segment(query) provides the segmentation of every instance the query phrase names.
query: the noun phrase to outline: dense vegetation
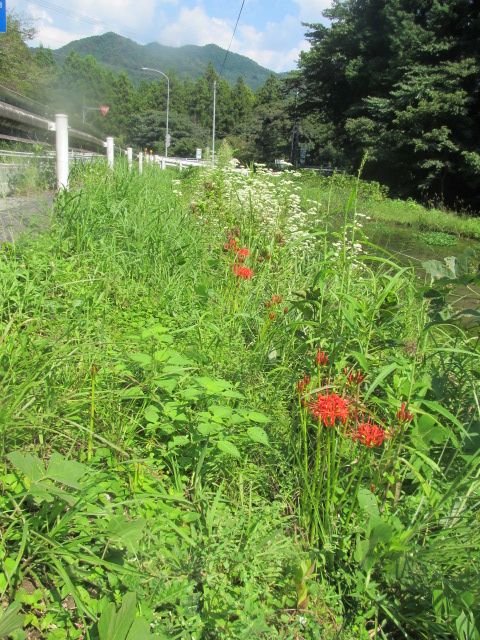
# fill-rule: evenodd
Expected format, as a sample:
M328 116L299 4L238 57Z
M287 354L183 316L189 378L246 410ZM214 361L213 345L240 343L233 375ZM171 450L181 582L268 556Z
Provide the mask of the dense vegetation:
M366 175L389 185L397 194L444 201L451 205L462 203L480 209L480 157L478 143L480 135L480 16L477 0L337 0L325 14L332 21L330 26L310 25L307 35L312 48L300 56L300 80L299 111L318 122L313 144L317 146L317 157L329 156L333 162L355 168L367 150Z
M227 163L214 171L175 175L148 166L143 176L94 165L74 170L71 191L57 197L51 231L29 242L3 246L0 255L1 338L0 423L3 450L0 559L3 565L1 634L17 639L263 638L363 640L409 638L470 640L480 637L480 532L477 507L480 493L479 338L459 326L447 300L455 276L464 284L475 280L465 256L447 279L433 269L432 285L420 290L411 268L399 266L363 236L358 183L344 204L341 229L329 224L338 213L333 181L302 207L303 179L295 174L237 173Z

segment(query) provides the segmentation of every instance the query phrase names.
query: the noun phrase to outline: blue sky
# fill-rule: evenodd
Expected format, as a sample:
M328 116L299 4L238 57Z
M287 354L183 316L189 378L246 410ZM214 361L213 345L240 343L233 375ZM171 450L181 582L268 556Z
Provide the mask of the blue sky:
M36 43L56 48L76 39L109 31L114 31L141 43L156 41L173 46L214 43L227 48L242 0L7 0L7 7L30 17L37 29ZM301 22L322 22L322 11L331 4L331 0L246 0L236 37L231 50L250 57L270 69L281 71L294 68L300 51L308 46L304 38L305 30Z

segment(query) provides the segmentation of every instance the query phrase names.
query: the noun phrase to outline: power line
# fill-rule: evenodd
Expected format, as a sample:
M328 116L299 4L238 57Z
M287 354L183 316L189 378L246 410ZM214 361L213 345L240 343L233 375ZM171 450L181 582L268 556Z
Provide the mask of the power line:
M242 2L237 18L230 42L224 58L220 73L220 75L222 75L228 55L229 55L232 44L235 36L240 19L244 7L245 1L246 0L242 0Z
M33 0L33 4L37 5L41 7L57 13L62 14L66 16L93 26L101 26L103 25L102 21L91 17L84 14L80 14L67 8L58 5L48 0Z
M73 10L61 6L49 0L32 0L32 2L28 2L28 0L19 0L27 5L28 9L30 4L36 5L51 12L64 16L78 22L82 22L91 26L100 28L106 30L116 31L113 26L108 24L106 21L89 16L83 13L79 13ZM137 35L131 30L122 26L121 30L134 37ZM57 44L61 42L56 39ZM54 38L50 37L50 39L55 40Z

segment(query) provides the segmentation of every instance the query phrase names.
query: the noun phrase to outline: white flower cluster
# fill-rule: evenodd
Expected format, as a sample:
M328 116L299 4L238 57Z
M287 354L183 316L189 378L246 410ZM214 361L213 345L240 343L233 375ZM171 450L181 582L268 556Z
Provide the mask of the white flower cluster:
M256 171L247 173L236 170L229 166L222 168L222 174L223 184L231 207L237 210L238 223L245 219L255 220L263 234L268 237L282 236L287 244L292 244L304 251L313 248L315 244L315 237L311 231L314 227L314 219L318 214L318 206L311 208L306 211L301 207L300 187L296 179L302 175L295 171L274 172L260 165L256 165Z
M172 193L178 197L181 197L183 194L179 187L180 187L181 183L181 180L175 179L176 180L172 180Z

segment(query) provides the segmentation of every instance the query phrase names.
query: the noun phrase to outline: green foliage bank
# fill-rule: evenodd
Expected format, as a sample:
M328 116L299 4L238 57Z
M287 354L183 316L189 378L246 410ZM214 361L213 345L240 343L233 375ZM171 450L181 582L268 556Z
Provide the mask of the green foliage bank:
M238 173L228 163L212 172L174 174L147 167L143 176L92 164L72 175L72 190L57 197L51 232L30 242L0 248L0 431L2 442L0 544L1 635L13 638L132 640L142 638L258 638L367 640L371 638L474 639L479 638L480 478L479 435L479 341L459 324L444 292L455 283L438 272L423 291L411 271L370 250L356 205L357 185L344 204L342 229L327 231L331 208L318 200L301 207L301 182L297 174ZM470 285L479 279L473 267L464 261L457 276Z
M391 186L396 194L446 201L451 206L460 203L480 209L480 157L478 147L480 132L479 50L480 26L478 3L473 0L454 0L447 2L424 0L339 0L324 14L332 21L329 27L319 24L310 25L307 35L312 47L300 56L300 109L306 115L316 114L318 125L326 128L318 154L325 156L330 144L335 147L334 159L341 159L346 166L358 165L363 154L368 150L367 175Z

